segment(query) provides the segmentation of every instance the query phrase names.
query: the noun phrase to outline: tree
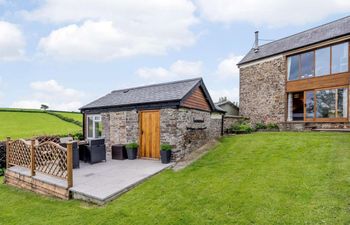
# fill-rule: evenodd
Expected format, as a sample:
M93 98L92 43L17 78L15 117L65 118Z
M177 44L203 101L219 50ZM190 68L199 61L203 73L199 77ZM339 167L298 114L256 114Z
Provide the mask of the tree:
M219 101L220 103L223 102L227 101L227 97L219 97Z
M43 110L46 110L50 107L44 104L41 104L41 107L39 107Z

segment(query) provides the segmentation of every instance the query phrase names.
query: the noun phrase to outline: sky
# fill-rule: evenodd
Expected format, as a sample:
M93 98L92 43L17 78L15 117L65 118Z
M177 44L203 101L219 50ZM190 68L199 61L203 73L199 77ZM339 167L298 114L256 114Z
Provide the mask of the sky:
M0 107L31 108L39 108L41 104L47 104L50 109L76 111L82 106L114 90L124 88L196 77L202 77L214 101L224 96L235 102L239 101L239 71L236 65L243 56L252 48L254 41L254 32L258 29L262 44L350 15L350 0L244 0L150 0L146 1L136 0L34 0L21 1L0 0Z

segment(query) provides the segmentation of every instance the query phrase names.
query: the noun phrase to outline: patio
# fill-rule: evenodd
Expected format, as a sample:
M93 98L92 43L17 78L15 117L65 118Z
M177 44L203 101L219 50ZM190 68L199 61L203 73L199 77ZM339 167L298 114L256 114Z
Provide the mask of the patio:
M135 160L114 160L108 159L104 164L104 162L91 165L87 163L81 163L79 169L73 169L73 177L74 183L73 187L69 189L74 199L81 199L99 204L103 204L118 197L121 194L129 190L146 179L154 175L171 166L173 164L161 164L160 161L139 159Z
M159 161L139 159L135 160L113 160L109 158L106 162L97 163L92 165L88 163L80 162L80 169L73 169L73 187L69 188L69 191L72 198L91 202L102 205L103 204L114 199L123 193L129 190L146 179L173 165L171 164L161 164ZM32 178L37 181L63 188L67 188L67 181L42 173L38 173ZM14 172L23 176L30 176L30 170L19 166L9 167L9 171Z
M51 137L47 137L42 140L34 139L28 141L21 139L13 141L9 138L6 144L6 162L7 166L4 182L13 186L49 196L54 196L63 199L78 199L99 204L103 204L114 199L120 195L146 179L173 165L174 164L163 164L158 160L141 159L129 160L121 160L125 157L111 157L111 153L106 153L103 139L97 139L93 140L87 145L83 141L78 149L78 143L70 141L64 144L65 138L60 139L60 144L53 142ZM81 158L79 153L83 153Z

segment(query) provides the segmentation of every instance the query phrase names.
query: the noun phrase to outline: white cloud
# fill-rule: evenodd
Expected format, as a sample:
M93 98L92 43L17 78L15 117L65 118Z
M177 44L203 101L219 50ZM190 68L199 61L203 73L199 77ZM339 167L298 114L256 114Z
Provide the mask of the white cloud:
M136 71L136 74L140 77L145 79L164 80L168 80L184 78L198 77L202 75L202 70L203 65L201 61L189 61L179 60L175 62L167 69L162 67L148 68L141 68Z
M118 0L62 0L58 1L54 0L46 0L38 9L23 13L27 19L60 24L65 24L65 26L51 32L48 36L41 39L39 47L43 53L54 57L68 59L80 59L101 60L138 55L150 55L163 54L172 49L176 50L193 44L196 38L189 28L197 23L197 19L194 15L195 7L193 3L189 0L154 0L146 1L130 0L126 1Z
M16 25L5 21L0 21L0 60L4 60L6 61L10 60L14 60L22 58L24 55L25 40L21 31Z
M214 102L218 102L220 97L226 97L230 100L234 102L238 102L239 100L239 88L234 88L230 89L222 89L216 90L210 89L209 92Z
M0 75L0 100L1 102L4 97L4 93L3 88L4 90L4 84L3 79Z
M230 55L226 58L219 62L216 73L215 74L219 76L221 78L230 78L230 79L239 77L239 70L237 66L237 63L244 57L242 56L236 56L232 54L233 55Z
M83 106L81 100L86 95L82 92L74 89L64 87L54 80L50 80L46 81L40 81L29 83L33 93L30 98L17 101L12 103L11 107L18 108L40 108L41 104L46 104L52 109L59 110L72 111L76 111L79 107Z
M228 23L240 21L247 21L257 25L264 24L272 26L301 25L310 22L316 22L330 15L338 13L347 13L350 9L350 1L346 0L330 0L321 2L318 0L296 0L292 1L270 0L243 0L245 1L237 0L196 0L196 3L203 17L204 17L211 21Z

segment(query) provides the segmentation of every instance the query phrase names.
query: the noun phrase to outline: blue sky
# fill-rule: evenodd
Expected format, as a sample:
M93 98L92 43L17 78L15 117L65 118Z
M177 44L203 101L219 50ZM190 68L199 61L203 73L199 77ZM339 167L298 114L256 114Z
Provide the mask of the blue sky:
M348 15L350 11L350 2L345 0L320 1L312 0L277 1L273 0L260 1L256 0L239 1L235 0L151 0L147 1L87 0L38 0L20 1L0 0L0 107L12 107L37 108L42 103L48 104L52 109L67 110L76 110L81 106L115 89L202 76L214 100L222 96L226 96L233 101L238 101L239 79L238 70L235 64L249 51L254 41L254 31L259 30L261 39L278 39Z

